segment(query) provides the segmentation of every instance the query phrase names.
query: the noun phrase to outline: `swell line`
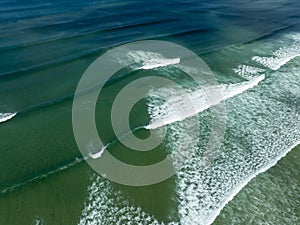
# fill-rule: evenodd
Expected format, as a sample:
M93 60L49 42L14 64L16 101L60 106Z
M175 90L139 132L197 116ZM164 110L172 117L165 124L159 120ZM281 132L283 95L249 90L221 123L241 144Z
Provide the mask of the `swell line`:
M0 194L4 194L12 191L27 184L31 183L35 181L40 180L54 174L56 174L64 170L66 170L75 166L83 162L84 161L91 159L96 159L100 157L101 157L102 153L110 148L121 140L123 140L129 136L127 135L133 134L143 129L145 129L145 126L140 126L135 128L118 138L111 141L98 152L94 153L91 153L85 156L80 157L76 157L75 160L72 161L53 170L46 171L44 174L40 175L26 181L12 185L12 186L4 188L0 193Z
M261 81L265 79L264 75L260 76L252 79L252 80L238 84L235 84L227 86L221 85L208 87L208 89L215 90L219 89L222 94L218 100L217 98L214 102L210 102L205 98L206 94L203 90L196 91L189 94L191 100L193 104L195 109L194 111L188 110L190 107L186 104L190 104L185 101L186 98L183 96L170 96L164 104L160 105L153 104L153 103L149 105L149 113L152 118L151 123L144 128L151 130L176 122L181 121L196 115L201 112L228 99L240 94L258 85Z
M288 25L277 28L258 37L249 41L242 43L245 44L251 44L257 41L258 41L269 38L270 37L283 31L294 27L300 23L294 23L289 25Z
M32 105L17 112L14 114L26 114L39 109L44 108L61 103L65 101L71 101L73 98L75 94L75 92L73 93L61 96L57 98L52 99L44 102ZM121 80L125 79L130 76L130 72L126 72L121 75L109 79L105 84L106 86L110 86L116 83ZM94 90L100 86L98 85L102 85L104 83L98 83L86 90L84 90L80 93L78 94L83 94ZM1 119L0 121L1 123Z
M96 159L101 157L103 153L114 145L121 142L121 141L125 139L130 135L135 135L133 134L141 130L146 129L146 125L142 125L134 128L128 132L119 137L115 139L114 139L104 146L100 151L96 152L92 152L87 155L93 159Z
M92 152L88 155L81 158L77 158L72 162L66 165L60 167L52 171L48 171L48 172L42 175L37 176L34 178L29 180L6 188L2 191L0 192L3 194L7 192L7 191L11 191L18 187L20 187L36 180L38 180L48 176L52 174L54 174L74 166L78 164L84 160L86 160L90 158L95 159L100 158L103 153L103 152L107 150L113 146L117 143L126 138L130 135L135 133L143 129L155 129L153 125L149 124L151 125L144 125L137 127L134 128L120 137L111 141L98 152L94 153L95 152ZM236 96L232 94L231 93L230 97Z
M56 174L64 170L68 169L77 165L85 160L84 158L76 158L75 160L65 165L61 166L56 169L47 171L47 172L41 175L39 175L33 178L23 182L15 184L9 187L4 188L0 193L1 194L5 194L8 192L14 191L16 189L33 182L39 180L40 180L54 174Z
M42 40L29 42L10 46L2 47L0 49L0 53L1 51L14 50L19 48L23 48L24 46L28 47L37 46L35 45L49 44L53 42L66 40L64 41L66 41L70 39L82 37L89 35L96 34L103 32L108 32L112 31L125 29L151 25L164 23L172 21L175 21L172 19L165 19L163 20L151 21L140 23L134 23L122 26L116 26L105 28L99 30L85 31L79 32L75 34L67 35L62 37L58 37L50 38ZM43 28L61 25L73 24L74 22L72 21L68 21L57 24L51 24L40 26L36 26L33 28ZM77 21L75 22L80 22L81 21Z
M159 124L153 122L147 125L144 125L136 127L131 130L118 138L111 141L105 146L97 152L91 152L89 155L91 158L96 159L101 157L103 153L117 143L118 143L122 140L126 139L128 136L137 132L144 129L150 130L152 129L156 129L166 125L169 124L180 121L195 115L194 113L193 115L175 120L171 120L163 121L159 120ZM264 75L263 75L256 78L249 82L245 82L241 83L242 87L237 90L235 90L238 84L234 84L232 85L233 91L226 91L225 89L225 94L224 98L220 100L220 102L233 97L255 86L261 81L264 79ZM197 113L201 112L209 108L214 105L212 105L208 104L203 107L201 105L201 110L197 111ZM198 92L196 97L199 97Z
M9 190L13 190L16 187L18 187L26 184L31 181L39 179L49 175L50 174L58 173L60 171L71 167L78 164L79 162L83 161L83 157L82 159L78 159L78 157L75 161L64 166L60 167L57 169L46 173L46 174L39 176L36 177L28 181L13 186L5 189L6 190L0 193L4 193ZM150 128L148 124L147 126L143 126L135 128L136 130L148 128L149 129L155 129L150 126ZM263 76L260 76L258 80L255 81L257 81L256 85L262 80ZM229 97L228 98L235 96L235 95L231 93L232 94L228 94ZM116 80L123 78L123 76L115 78ZM274 161L274 166L278 160L282 157L281 155L275 163ZM72 94L65 98L72 97L73 97L73 94ZM295 145L295 146L300 143L298 141ZM292 148L287 151L288 153ZM114 144L110 144L111 147ZM244 91L247 90L246 88ZM259 173L258 171L257 175ZM100 153L99 155L101 156ZM174 122L176 122L175 120ZM114 142L113 140L112 142ZM233 195L234 197L234 194Z
M89 56L96 55L106 49L123 44L123 42L118 42L120 43L115 43L108 45L95 48L89 50L83 51L75 56L69 56L63 57L58 60L55 60L21 69L16 70L7 72L0 74L0 77L13 76L25 76L26 72L31 72L39 69L45 67L45 68L57 65L76 60L80 58ZM291 24L293 25L286 26L276 29L271 32L258 37L244 43L230 45L226 47L220 47L206 51L202 52L203 55L219 51L220 49L224 49L245 44L247 44L263 39L267 38L273 34L292 27L297 24ZM114 27L116 28L102 29L104 30L91 31L77 34L61 38L55 38L37 42L29 43L29 45L37 45L42 44L49 43L61 40L66 40L71 39L75 37L87 35L92 34L100 33L104 31L111 31L124 28L120 27ZM199 29L189 30L166 34L160 35L156 35L145 37L148 39L153 39L169 37L174 37L188 35L197 33L202 32L207 32L211 29L201 28ZM19 44L21 45L9 47L0 48L0 52L7 50L12 50L16 48L24 47L25 44ZM160 23L161 21L153 21L145 24L147 25ZM135 25L128 25L129 29L132 26L143 26L143 24L139 24ZM161 22L168 22L173 21L172 19L166 19ZM124 29L128 27L125 26ZM136 39L136 41L141 39Z
M252 39L251 40L239 43L230 44L224 47L217 47L213 49L210 49L201 53L201 55L205 55L217 52L219 51L241 46L254 43L257 41L259 41L270 38L271 37L276 34L294 27L300 23L294 23L294 24L283 26L275 29L270 32L268 32Z

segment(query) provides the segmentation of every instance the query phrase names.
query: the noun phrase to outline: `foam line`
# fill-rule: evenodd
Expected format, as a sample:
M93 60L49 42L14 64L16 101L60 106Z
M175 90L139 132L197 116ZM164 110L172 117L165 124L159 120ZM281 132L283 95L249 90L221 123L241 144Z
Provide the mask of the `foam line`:
M145 126L146 129L155 129L175 122L182 121L187 118L191 117L213 106L218 104L227 99L235 96L242 93L247 90L252 88L259 84L266 77L263 75L260 76L252 79L252 80L236 84L226 85L212 86L208 88L212 90L214 89L219 90L224 94L220 98L213 102L208 102L206 97L206 93L201 89L191 93L189 93L189 97L193 104L195 110L189 110L190 108L189 102L185 102L185 96L176 95L176 91L165 89L162 90L162 94L163 98L167 99L166 102L160 105L155 102L151 102L151 97L150 100L148 111L151 117L151 121L149 125ZM152 95L156 95L156 93L150 93L150 97Z
M16 116L17 113L0 113L0 123L5 122L11 119Z
M90 157L94 159L100 158L109 145L109 144L105 146L100 150L100 151L93 154L90 154Z
M251 59L273 70L277 70L288 63L290 61L299 56L300 56L300 42L299 35L295 34L293 35L286 35L286 36L289 40L291 42L288 46L284 46L275 51L272 56L268 57L255 56Z
M180 58L175 58L173 59L166 59L156 60L152 60L146 61L142 67L140 68L143 69L147 70L151 69L167 66L171 65L175 65L180 63Z
M212 214L210 219L208 223L206 224L208 225L212 224L217 217L220 213L223 208L242 190L250 181L260 174L265 172L270 168L276 165L279 160L283 158L292 150L297 146L300 144L300 141L299 141L294 144L293 144L288 148L284 151L282 155L280 155L270 162L267 166L263 167L255 172L254 174L245 179L243 183L242 183L233 190L230 196L224 201L222 205L215 213L216 214Z

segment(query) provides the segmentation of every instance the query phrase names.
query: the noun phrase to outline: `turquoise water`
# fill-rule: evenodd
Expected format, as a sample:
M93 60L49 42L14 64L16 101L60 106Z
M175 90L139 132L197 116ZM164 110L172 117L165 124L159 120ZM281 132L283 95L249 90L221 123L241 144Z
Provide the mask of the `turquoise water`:
M247 224L299 224L299 153L300 125L299 58L300 54L299 3L295 1L230 1L174 1L170 2L150 1L66 1L49 2L27 1L0 1L0 16L0 159L0 224L148 224ZM211 130L211 110L202 110L201 94L175 65L156 68L122 72L106 84L96 108L96 119L101 137L108 146L106 150L125 162L141 165L157 162L171 153L175 160L182 154L187 159L184 167L176 175L161 183L144 187L130 187L113 183L96 174L82 158L74 138L72 127L72 107L73 95L80 78L89 65L99 56L113 47L133 41L147 39L172 41L192 50L206 62L215 75L224 94L223 102L226 106L226 129L221 148L213 162L204 170L199 169ZM179 121L175 119L167 125L168 131L165 141L156 149L147 153L133 153L117 140L109 120L112 102L122 87L136 79L156 75L172 79L190 90L195 107L199 113ZM169 119L174 113L172 106L182 107L183 102L172 99L180 97L173 86L152 90L147 98L134 107L130 122L132 128L149 124L167 115ZM138 54L132 52L133 61L164 60L163 55L155 55L144 52ZM141 137L147 136L149 131L143 128L135 134ZM152 96L159 96L167 100L164 107L159 107L163 101ZM188 156L185 150L191 150L193 154ZM156 126L158 132L162 127ZM179 140L181 134L185 139Z

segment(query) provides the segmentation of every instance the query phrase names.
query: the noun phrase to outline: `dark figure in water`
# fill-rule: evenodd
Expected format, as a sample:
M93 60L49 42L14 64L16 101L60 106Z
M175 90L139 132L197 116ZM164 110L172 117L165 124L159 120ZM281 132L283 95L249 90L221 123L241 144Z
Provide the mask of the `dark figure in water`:
M51 218L54 218L54 212L53 211L51 212L50 213Z

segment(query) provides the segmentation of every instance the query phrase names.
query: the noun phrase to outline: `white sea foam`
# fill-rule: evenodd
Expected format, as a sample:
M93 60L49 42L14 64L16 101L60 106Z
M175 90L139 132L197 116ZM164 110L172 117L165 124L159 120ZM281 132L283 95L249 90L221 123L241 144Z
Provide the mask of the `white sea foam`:
M288 46L284 46L274 52L272 56L268 57L255 56L251 59L273 70L277 70L290 61L296 57L300 56L300 43L299 34L294 34L292 35L286 35L285 38L289 39L290 43Z
M90 157L94 159L100 158L104 152L105 148L102 148L99 152L92 154L90 154Z
M145 70L157 68L171 65L175 65L180 63L180 58L176 58L172 59L161 59L157 60L159 59L148 60L143 63L144 64L141 68L141 69L145 69Z
M89 194L78 225L102 225L112 224L116 225L133 224L161 225L164 224L159 222L153 216L146 213L139 207L130 205L129 201L124 197L121 191L114 188L112 184L103 178L99 176L94 175L91 179L92 183L88 189ZM170 225L175 225L175 223L171 223Z
M254 67L246 65L242 65L233 71L250 81L239 84L222 86L223 95L226 102L228 113L228 132L222 148L215 161L203 171L199 170L203 160L201 156L205 143L202 143L203 138L198 137L194 131L198 129L192 117L182 120L177 118L171 123L167 125L169 133L166 144L174 159L188 159L186 165L177 175L178 198L180 199L178 211L180 219L180 224L198 224L207 225L212 223L226 204L252 179L258 174L263 172L274 165L294 147L299 144L300 136L300 116L297 110L297 96L299 92L299 73L294 67L284 72L274 72L271 78L273 82L260 85L252 92L245 92L249 87L257 85L263 78L264 69ZM184 105L176 95L176 91L162 89L160 94L154 92L155 98L167 97L166 102L153 102L149 103L151 119L173 116L177 113L172 106L178 104L179 108ZM191 94L198 100L199 108L206 104L199 91ZM282 95L285 89L291 102L295 102L294 109L287 105ZM282 56L278 61L283 63L288 59L285 54L280 54L288 48L281 48L281 53L276 53L277 57ZM186 137L179 141L178 137L183 135ZM239 96L235 93L244 93ZM199 122L204 118L200 117ZM186 149L193 149L191 152ZM195 140L199 140L198 144Z
M299 92L299 73L294 67L284 72L278 72L271 75L272 83L263 84L259 86L252 92L246 92L242 95L239 95L226 101L228 113L227 125L228 131L224 144L216 161L203 171L199 171L199 166L202 162L201 156L201 147L203 143L191 145L188 143L178 143L176 137L185 133L187 142L198 139L194 137L195 123L188 119L178 123L170 124L169 129L173 134L168 136L170 140L168 141L171 151L177 152L178 146L187 146L194 149L195 154L189 156L190 161L186 165L184 169L178 173L178 195L181 200L179 210L181 220L180 224L202 224L206 225L212 223L226 204L252 179L258 174L263 172L274 165L292 149L299 144L300 136L300 116L297 110L297 96ZM259 69L246 66L240 66L236 72L240 75L247 74L249 78L257 76L263 71ZM285 96L295 103L295 110L285 103L285 99L281 101L283 93L288 90L289 96ZM181 149L181 155L185 152Z
M281 158L295 146L299 144L300 136L300 115L296 111L290 111L290 109L284 102L276 101L270 101L269 96L280 96L281 91L279 87L285 88L289 89L289 83L295 82L295 78L289 80L287 76L294 76L290 74L278 74L277 82L273 85L269 87L265 85L256 87L255 92L246 92L241 95L227 100L228 119L227 126L228 130L226 139L220 153L213 162L203 172L199 169L203 160L201 156L203 148L202 138L195 136L196 124L192 121L193 117L186 119L186 120L168 125L169 132L167 143L170 150L173 154L181 156L187 152L194 152L194 155L187 155L183 158L188 158L186 165L178 174L178 194L180 201L179 211L180 217L180 224L201 224L206 225L212 223L226 204L252 179L258 174L263 172L275 164ZM184 143L179 143L178 138L181 134L186 136ZM193 148L193 151L186 151L191 148ZM201 122L203 118L198 119ZM195 140L199 140L198 144Z
M190 101L186 101L186 97L181 94L178 95L178 90L170 88L165 88L149 93L150 98L148 110L151 120L150 124L145 127L147 129L155 129L162 126L186 119L195 115L209 108L214 105L218 104L223 101L236 95L240 94L249 89L255 86L265 78L263 74L260 76L252 79L252 80L236 84L227 85L211 86L207 88L211 91L216 91L220 90L222 94L219 98L212 102L208 101L206 93L202 88L194 92L188 93L188 97ZM167 100L162 104L158 104L154 97L158 97L157 96ZM191 108L190 103L192 103L194 110L188 110Z
M109 145L107 145L103 147L99 152L93 153L90 154L90 157L94 159L100 158L108 146Z
M44 225L45 223L43 219L42 220L39 216L37 217L33 220L32 225Z
M239 65L238 67L234 69L234 72L238 74L240 76L248 80L250 80L254 77L256 77L260 75L261 73L265 72L265 70L260 68L254 67L247 65Z
M16 116L17 113L0 113L0 123L5 122L11 119L15 116Z
M114 58L122 65L131 67L133 69L142 69L146 70L153 69L166 66L179 64L180 62L180 58L167 58L165 57L161 54L153 52L147 51L131 51L124 55L115 55Z
M227 132L222 147L213 162L204 170L200 170L203 160L202 156L205 148L205 137L209 128L206 118L210 116L207 110L195 116L191 115L177 118L168 124L168 133L165 144L168 152L172 154L174 161L184 158L187 164L178 172L176 182L176 189L178 204L177 210L180 225L208 225L212 223L226 204L252 179L258 174L263 172L272 166L295 146L299 144L300 136L299 89L299 83L300 75L298 69L300 64L294 61L297 65L282 71L273 71L269 78L271 82L264 82L256 86L264 78L262 69L243 65L239 66L235 71L249 81L232 85L223 85L219 87L223 93L222 101L226 100L227 110ZM143 209L130 204L121 192L113 188L110 182L95 176L92 180L92 185L88 188L89 193L86 204L81 216L80 225L107 224L160 224L154 216L146 213ZM172 106L177 104L179 108L185 103L180 100L180 96L175 88L165 88L149 92L149 112L152 120L155 121L159 118L168 119L168 115L172 117L176 112ZM189 93L197 108L202 109L209 107L206 100L203 96L203 90ZM199 128L194 119L199 119L201 133L195 132ZM286 55L282 54L283 58L281 62L286 61ZM252 91L244 91L255 86ZM184 136L184 139L179 139L178 136Z

